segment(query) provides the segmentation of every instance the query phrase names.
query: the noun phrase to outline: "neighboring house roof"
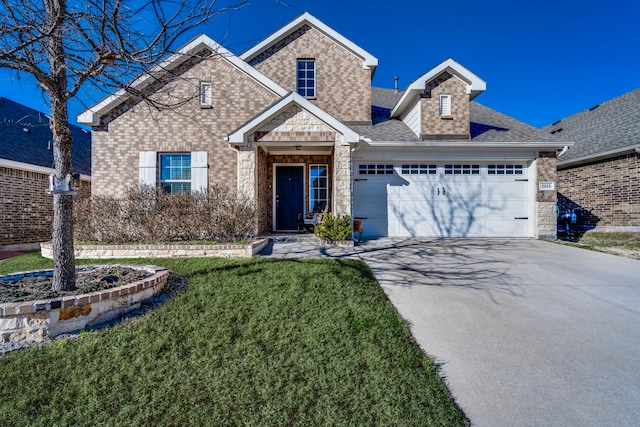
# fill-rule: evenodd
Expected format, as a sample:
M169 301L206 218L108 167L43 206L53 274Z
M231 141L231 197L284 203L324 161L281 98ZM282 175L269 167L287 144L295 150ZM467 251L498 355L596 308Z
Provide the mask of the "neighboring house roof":
M470 104L470 123L471 141L477 143L541 143L550 143L554 145L562 145L558 138L546 132L473 101ZM351 128L373 141L395 142L406 141L411 142L422 141L403 121L391 117L391 111L393 107L404 94L391 89L373 87L372 92L372 109L373 125L352 125Z
M402 114L408 108L415 104L415 101L425 89L426 84L436 78L441 74L446 71L459 79L467 85L467 92L470 96L470 99L474 99L478 95L486 90L486 82L454 60L450 58L437 65L414 81L407 87L402 96L393 108L391 112L391 117L396 117Z
M201 34L180 48L177 53L173 54L146 73L134 80L131 86L139 91L155 82L169 71L176 68L204 49L209 49L216 55L225 59L279 96L285 96L288 92L263 74L259 72L241 59L220 45L208 36ZM100 124L100 118L128 99L131 95L124 89L120 89L81 113L77 118L80 123L96 126Z
M575 145L558 159L558 165L580 163L615 156L634 149L640 146L640 88L632 91L541 128L547 132L552 133L561 140L575 141Z
M49 117L45 114L5 98L0 98L0 159L3 160L52 169L54 168L52 142L52 133L49 126ZM72 153L74 172L89 176L91 175L91 137L89 131L70 124L73 138Z
M371 68L372 78L378 63L378 59L343 36L307 12L301 15L248 50L239 57L245 61L249 62L266 50L277 44L290 34L305 25L309 25L332 39L345 49L363 60L363 66Z

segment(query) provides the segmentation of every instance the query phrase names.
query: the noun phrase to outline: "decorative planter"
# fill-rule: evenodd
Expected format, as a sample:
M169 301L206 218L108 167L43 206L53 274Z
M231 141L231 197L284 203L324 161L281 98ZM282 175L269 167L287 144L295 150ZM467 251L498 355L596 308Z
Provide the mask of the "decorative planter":
M61 334L79 330L111 321L139 308L141 302L150 298L162 289L166 283L170 272L164 268L153 266L136 266L128 265L123 267L147 271L153 275L142 280L121 286L91 293L40 300L0 304L0 343L27 341L41 341L48 337L54 337Z
M188 257L208 257L241 258L250 257L260 252L268 243L268 239L261 239L248 244L193 245L166 244L152 245L74 245L75 259L103 259L126 258L165 258ZM43 257L53 259L52 243L46 242L41 244L41 253Z

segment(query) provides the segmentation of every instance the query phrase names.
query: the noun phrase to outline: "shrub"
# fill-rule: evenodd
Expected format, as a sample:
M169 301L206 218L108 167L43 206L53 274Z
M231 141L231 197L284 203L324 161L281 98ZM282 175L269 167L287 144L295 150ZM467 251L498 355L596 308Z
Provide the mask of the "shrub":
M351 227L351 217L348 215L334 215L328 212L324 217L322 222L317 225L316 233L321 240L335 241L348 240L350 237L352 232Z
M76 240L109 243L175 242L204 240L224 243L251 238L255 234L256 212L253 201L240 196L226 187L213 185L206 191L190 193L169 194L159 188L148 186L128 188L122 198L107 196L96 196L74 203L74 236Z

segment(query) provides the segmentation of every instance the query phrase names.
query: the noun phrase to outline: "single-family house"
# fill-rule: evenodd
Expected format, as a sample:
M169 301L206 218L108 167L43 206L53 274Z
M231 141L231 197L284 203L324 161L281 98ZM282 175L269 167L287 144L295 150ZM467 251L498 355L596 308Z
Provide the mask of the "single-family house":
M544 130L564 140L574 141L575 145L559 156L557 160L558 169L557 176L558 201L561 212L577 210L581 220L600 229L622 229L630 227L640 227L640 88L639 88L548 125Z
M47 193L49 186L49 175L54 169L53 158L52 135L50 128L49 117L45 114L8 99L0 97L0 247L26 248L51 239L53 215L53 196ZM90 186L91 164L91 141L89 131L76 126L71 126L73 137L73 160L74 170L77 174L73 182L79 197L88 197L91 192Z
M167 191L198 191L214 184L227 184L255 200L258 213L257 233L298 230L298 215L311 213L319 203L333 212L362 219L364 237L395 236L483 236L556 238L556 152L565 145L552 135L478 104L473 100L486 90L486 82L453 59L446 59L417 78L403 92L370 86L378 63L377 58L306 12L237 57L203 34L132 84L159 104L179 100L173 109L158 109L124 91L114 93L82 113L78 120L93 127L93 194L117 195L140 182L164 187Z

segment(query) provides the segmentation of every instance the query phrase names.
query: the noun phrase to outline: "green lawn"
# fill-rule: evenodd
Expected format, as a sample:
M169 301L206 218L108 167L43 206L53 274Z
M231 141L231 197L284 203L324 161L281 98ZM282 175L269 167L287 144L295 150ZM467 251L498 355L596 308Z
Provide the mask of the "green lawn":
M161 265L189 278L188 290L156 310L108 329L84 333L78 339L58 341L40 348L32 348L0 358L0 416L3 425L49 426L54 425L247 425L279 426L283 425L444 426L466 425L465 417L452 400L433 363L418 349L408 330L365 265L356 261L322 260L279 260L256 258L238 261L217 259L137 260L133 262ZM32 254L0 262L0 273L50 267L50 262Z

